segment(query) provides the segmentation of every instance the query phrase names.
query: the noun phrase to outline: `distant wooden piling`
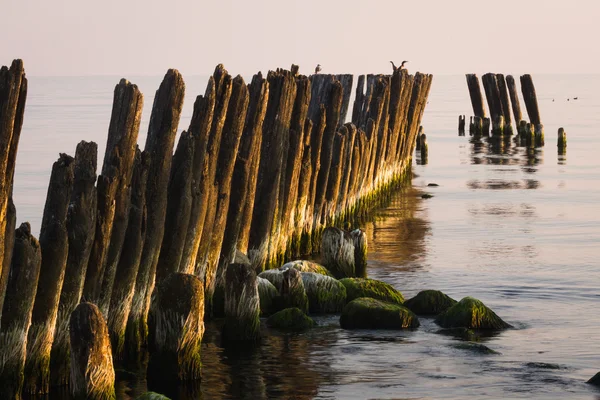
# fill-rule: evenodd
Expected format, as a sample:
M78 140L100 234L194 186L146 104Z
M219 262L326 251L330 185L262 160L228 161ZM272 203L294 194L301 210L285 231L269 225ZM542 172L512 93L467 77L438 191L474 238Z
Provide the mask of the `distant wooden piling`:
M30 325L38 283L41 265L41 251L39 243L31 234L29 223L24 223L15 231L15 240L11 263L11 271L8 278L8 283L0 325L0 398L10 400L17 400L21 399L28 333Z
M565 131L562 127L558 129L558 134L557 145L559 152L564 151L565 148L566 150L567 144L567 136Z
M355 277L355 261L354 257L355 251L353 239L350 234L340 229L332 227L328 227L324 231L322 236L321 253L323 265L338 279L350 277Z
M466 78L473 110L475 116L482 118L486 117L485 107L483 102L483 98L480 85L479 80L476 74L466 74Z
M281 297L280 302L280 309L297 307L306 314L307 314L309 310L308 298L303 284L301 272L294 268L290 268L283 272L283 277L280 294Z
M484 132L483 122L482 118L478 117L474 117L473 120L473 135L476 136L481 136Z
M62 153L59 158L53 165L45 204L39 241L41 250L42 260L38 286L27 341L27 358L25 366L25 375L24 392L31 395L46 394L50 391L50 361L51 349L54 337L60 298L68 254L68 237L66 225L68 208L70 203L74 180L74 158Z
M466 116L464 115L459 115L458 129L459 135L460 136L464 136L465 132Z
M499 95L502 106L503 113L505 124L507 127L512 125L509 97L507 87L507 83L503 74L496 74L496 80L498 87Z
M354 247L355 273L356 277L363 278L367 278L367 256L368 250L367 237L366 232L360 229L356 229L352 231L351 230L350 234L353 241Z
M506 75L506 82L508 89L514 117L515 124L519 124L522 119L522 114L515 81L513 75Z
M71 314L69 326L70 335L71 371L70 392L75 400L93 399L98 400L115 400L115 374L108 331L106 322L98 307L91 303L80 303Z
M504 134L505 124L504 116L502 115L497 115L494 119L492 125L492 134L495 136L501 136Z
M427 164L428 156L428 146L427 139L425 134L424 134L420 136L421 140L421 148L420 150L421 162L422 166Z
M69 333L68 326L70 315L80 301L83 289L84 281L96 228L96 212L97 206L96 187L97 147L96 143L82 141L77 145L73 167L74 175L73 188L67 213L66 224L69 245L63 284L61 291L55 332L50 359L51 386L58 386L67 385L69 380Z
M244 264L234 263L229 265L226 272L225 285L225 321L223 327L223 340L228 343L242 342L257 342L260 338L260 305L257 276L255 272L251 266Z
M529 117L531 123L535 125L541 124L540 115L537 100L536 92L531 75L527 74L520 77L520 78L523 97Z
M487 73L483 75L482 79L491 116L491 120L495 121L499 115L505 116L504 115L503 105L500 96L500 91L498 85L497 76L492 73Z
M149 316L149 351L150 355L147 372L147 379L150 389L158 384L165 382L173 383L192 380L197 380L201 378L201 344L204 332L204 297L203 284L197 277L188 274L176 273L170 275L158 284L156 293L153 298Z
M168 185L174 142L183 104L185 87L181 74L176 70L171 69L166 74L156 94L144 150L150 158L146 190L147 218L146 235L136 282L136 287L128 323L127 346L129 350L139 349L146 336L146 322L154 283L159 250L163 239L167 200L167 193L165 189Z
M5 234L0 235L0 259L3 263L0 272L0 315L1 315L3 302L6 294L8 278L8 270L11 261L5 256L5 252L11 252L10 243L13 239L11 230L6 236L7 224L7 217L10 221L8 228L12 223L12 209L10 215L7 215L7 210L12 193L12 184L18 144L22 126L27 92L27 81L22 60L14 60L9 68L4 65L0 70L0 232Z
M482 121L482 134L489 137L490 133L491 122L490 118L484 118Z
M124 346L127 322L134 294L136 278L141 258L146 232L146 188L150 159L149 155L137 148L131 182L131 200L126 235L118 265L111 297L110 310L107 320L111 341L111 345L114 359L121 360L126 350Z

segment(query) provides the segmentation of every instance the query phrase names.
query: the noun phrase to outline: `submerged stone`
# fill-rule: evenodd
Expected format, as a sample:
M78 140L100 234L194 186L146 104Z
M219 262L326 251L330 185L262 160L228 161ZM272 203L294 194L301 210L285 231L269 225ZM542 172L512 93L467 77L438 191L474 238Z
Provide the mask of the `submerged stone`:
M331 277L315 273L307 272L303 272L302 275L303 284L309 301L309 313L336 313L341 311L346 303L346 288L341 282Z
M169 400L171 399L163 395L153 392L147 392L143 394L136 398L136 400Z
M587 383L598 387L600 388L600 372L596 373L591 379L587 381Z
M425 290L420 292L414 297L404 302L404 306L405 306L418 315L437 315L445 311L457 303L457 301L451 298L440 291L434 290Z
M301 272L311 272L320 274L328 276L332 276L332 274L323 266L317 263L311 261L305 260L295 260L297 261L292 261L285 264L279 268L280 271L284 271L288 269L293 268Z
M391 303L402 305L404 302L403 296L400 292L390 285L384 282L372 279L364 278L344 278L339 281L345 286L347 295L346 300L349 302L357 298L366 297L380 300Z
M279 295L277 288L268 280L263 278L257 277L260 302L261 315L265 316L270 315L275 311L275 302Z
M352 301L345 306L340 317L340 324L343 329L397 329L416 328L420 326L419 320L414 313L402 305L390 303L376 299L370 298L359 298Z
M421 198L425 199L429 199L433 197L434 197L434 196L428 193L424 193L426 194L421 195Z
M479 343L467 342L464 342L455 344L451 346L457 349L469 351L476 354L485 355L496 355L500 353L484 345Z
M314 321L298 308L295 307L291 308L287 308L274 314L267 319L267 324L269 327L287 331L297 332L312 328L315 324Z
M505 322L490 309L484 305L481 301L471 297L466 297L438 316L434 321L439 325L445 328L454 328L483 329L497 330L513 327Z

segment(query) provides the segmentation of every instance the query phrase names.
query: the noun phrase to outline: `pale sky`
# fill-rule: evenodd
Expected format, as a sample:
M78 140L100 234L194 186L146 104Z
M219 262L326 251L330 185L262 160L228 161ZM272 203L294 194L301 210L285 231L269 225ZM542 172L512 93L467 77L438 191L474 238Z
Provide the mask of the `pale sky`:
M311 73L317 63L322 64L324 73L341 73L390 72L389 60L408 60L409 71L421 71L436 74L461 74L469 72L552 73L598 73L600 57L600 0L478 0L442 0L428 1L372 0L368 1L342 0L299 1L247 0L196 1L190 0L0 0L0 65L8 65L13 58L23 58L28 74L37 76L74 75L161 75L169 68L178 68L184 75L204 75L212 72L216 64L223 63L230 73L247 75L297 63L303 73Z

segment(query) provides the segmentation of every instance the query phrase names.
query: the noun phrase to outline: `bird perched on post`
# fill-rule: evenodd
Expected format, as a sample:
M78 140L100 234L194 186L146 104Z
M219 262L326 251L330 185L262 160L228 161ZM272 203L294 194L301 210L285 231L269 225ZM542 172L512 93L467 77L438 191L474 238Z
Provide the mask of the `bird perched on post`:
M322 65L318 64L317 65L315 68L315 74L318 74L321 70L321 66Z
M390 61L390 64L391 62L393 68L393 72L396 72L397 70L404 69L404 65L409 61L402 61L402 65L401 63L400 67L396 67L393 61Z
M408 64L408 61L402 61L401 66L398 68L401 69L405 68L404 66L407 62Z

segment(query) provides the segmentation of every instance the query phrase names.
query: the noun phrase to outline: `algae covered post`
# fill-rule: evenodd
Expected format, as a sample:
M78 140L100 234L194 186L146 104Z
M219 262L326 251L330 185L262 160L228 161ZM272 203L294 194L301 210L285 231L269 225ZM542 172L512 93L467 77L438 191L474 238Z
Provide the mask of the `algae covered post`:
M235 263L229 265L226 272L225 281L225 320L223 328L223 340L229 343L242 342L257 342L260 338L260 305L257 276L252 267L246 264Z

